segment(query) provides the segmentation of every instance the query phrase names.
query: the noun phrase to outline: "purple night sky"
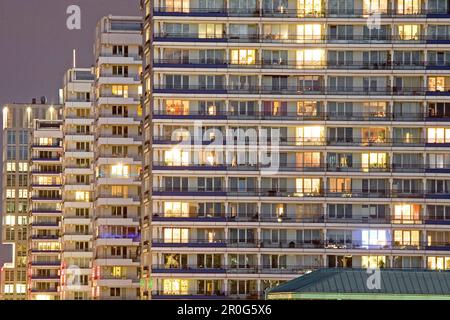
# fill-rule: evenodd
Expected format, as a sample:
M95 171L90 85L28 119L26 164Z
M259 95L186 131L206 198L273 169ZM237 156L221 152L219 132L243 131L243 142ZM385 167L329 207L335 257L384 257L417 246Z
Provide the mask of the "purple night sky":
M0 69L4 72L0 80L0 105L13 102L29 103L32 99L47 95L49 102L57 102L58 90L61 86L64 72L72 66L72 50L77 49L77 67L89 67L94 64L93 49L96 22L103 16L110 15L140 15L139 8L139 0L0 0ZM81 30L67 30L66 25L67 14L66 10L69 5L78 5L81 9ZM10 260L7 247L0 245L0 265Z

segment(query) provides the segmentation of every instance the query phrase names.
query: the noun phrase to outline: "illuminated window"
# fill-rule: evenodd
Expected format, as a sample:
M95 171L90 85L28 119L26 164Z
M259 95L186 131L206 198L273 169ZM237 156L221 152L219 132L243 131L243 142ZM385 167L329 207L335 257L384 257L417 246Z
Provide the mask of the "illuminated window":
M322 38L322 25L320 24L304 24L300 25L297 25L297 41L301 43L305 42L316 41L323 39Z
M165 109L167 114L174 115L185 115L189 114L189 101L175 100L165 100Z
M235 49L231 50L231 62L232 64L251 65L256 63L256 50L250 49Z
M14 226L15 224L15 216L7 215L5 216L4 217L4 225L9 226Z
M322 10L322 0L298 0L298 13L299 17L310 16L317 16L321 14Z
M24 199L28 198L28 190L26 189L19 189L19 197L20 199Z
M384 256L362 256L361 259L361 267L364 268L383 268L386 264L386 257Z
M385 117L386 115L387 108L387 104L386 102L372 101L370 102L364 102L363 105L363 109L368 111L367 112L369 116L370 117Z
M165 202L164 205L164 216L173 217L184 217L189 215L189 203L183 202Z
M286 24L279 24L267 25L267 24L263 26L263 29L264 37L268 39L278 40L282 40L289 39L289 26Z
M384 143L386 139L386 129L384 128L376 128L370 127L372 128L363 128L362 131L362 142L365 143Z
M296 181L296 194L297 196L301 196L313 194L318 194L320 193L321 185L321 179L317 178L297 178Z
M297 113L298 115L311 116L317 116L319 111L319 107L318 102L314 101L298 101L297 104Z
M184 295L188 294L188 280L172 279L163 279L163 294L170 295Z
M174 149L170 150L166 150L164 153L164 161L166 165L171 166L185 166L189 164L189 152L187 151L182 151L179 149Z
M419 34L420 26L418 25L399 25L398 27L398 31L399 39L402 40L418 40L419 38Z
M428 128L427 131L427 143L449 143L450 141L450 128Z
M427 265L428 269L433 270L446 270L450 269L450 257L428 257L427 260Z
M27 293L26 292L26 285L24 284L18 284L14 285L16 286L16 293L21 294Z
M320 167L321 163L321 153L319 152L304 152L300 153L296 153L296 161L297 167Z
M321 126L303 126L305 127L301 127L297 128L297 145L309 144L310 143L316 144L322 142L324 134L324 128Z
M329 185L328 187L330 192L337 193L350 193L351 191L351 179L349 178L330 178L329 181Z
M91 200L90 199L89 192L85 191L76 191L75 194L75 200L78 201L83 201L87 202Z
M397 0L397 13L400 14L416 14L420 13L420 6L421 8L420 0Z
M199 24L199 38L222 38L224 29L222 24Z
M116 177L129 177L129 166L120 164L115 165L111 166L111 176Z
M14 285L10 284L6 284L8 285L4 285L4 293L7 294L13 294L14 292Z
M419 235L419 231L417 230L394 230L394 237L395 245L409 245L418 246L420 241Z
M28 170L28 163L24 162L19 162L19 171L22 172L27 172Z
M383 169L387 167L387 154L385 153L364 153L363 152L361 161L362 167L363 172L368 172L370 168L371 169L378 169L383 168Z
M394 220L403 223L412 222L420 219L420 205L414 204L396 204L394 207Z
M15 189L6 189L6 198L10 198L14 199L15 197Z
M168 12L181 12L188 13L189 11L189 0L165 0L165 10Z
M428 90L431 91L444 91L446 90L445 81L445 77L428 77Z
M369 15L375 13L386 13L388 8L387 0L363 0L363 14L365 15Z
M126 197L128 194L128 187L126 186L120 186L113 185L111 188L111 194L112 196L121 197Z
M189 230L186 228L164 228L164 242L167 243L187 243L189 239Z
M128 98L128 86L120 85L113 85L112 88L112 93L114 96L118 96L126 98Z
M387 245L387 231L385 230L363 230L362 233L362 246L368 248L376 246L376 247L383 246Z
M15 172L16 170L16 165L15 163L7 162L6 166L7 168L7 172ZM20 165L22 163L19 163L19 167Z
M60 250L61 246L61 244L56 242L38 242L38 250L50 250L48 251Z
M324 66L325 64L325 57L324 59L325 54L323 49L305 49L301 50L297 50L297 65L299 68L306 67L317 67Z
M118 278L122 277L122 267L118 266L114 266L113 268L112 266L111 274L113 277Z

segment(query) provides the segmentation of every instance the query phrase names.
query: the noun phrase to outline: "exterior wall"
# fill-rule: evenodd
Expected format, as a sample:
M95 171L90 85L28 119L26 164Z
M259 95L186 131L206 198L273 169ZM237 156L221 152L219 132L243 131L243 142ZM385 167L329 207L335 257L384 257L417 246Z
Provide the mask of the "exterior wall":
M446 135L449 117L447 112L449 52L447 35L437 35L444 27L449 9L444 1L439 8L427 0L403 6L403 1L382 2L379 8L367 8L367 2L355 1L344 9L332 1L249 1L239 7L236 1L186 1L172 2L166 1L142 1L144 16L144 144L142 254L144 298L208 297L261 298L267 288L311 270L323 267L449 268L447 204L450 194L448 139ZM263 160L266 149L278 156L277 171L269 173ZM234 139L224 144L220 136L238 131L244 142L238 150ZM377 9L381 16L370 14Z
M4 299L18 300L27 298L28 281L27 277L28 257L28 237L30 233L30 224L28 196L30 185L29 169L31 157L30 149L32 145L32 138L33 126L35 119L45 119L50 117L52 107L55 111L59 106L43 104L8 104L3 107L3 161L2 212L3 244L10 244L12 248L12 259L10 263L6 263L2 268L2 277L1 290Z
M94 152L94 125L93 90L94 76L91 69L73 68L66 73L64 83L64 143L63 180L64 184L63 195L64 200L62 225L63 229L62 245L63 277L61 300L86 300L91 299L92 291L93 245L94 230L93 225Z
M51 110L51 115L48 120L35 120L31 140L32 138L30 169L29 209L30 231L28 238L29 253L28 286L28 300L60 300L62 272L62 215L63 199L62 176L63 142L63 122L61 118L61 108Z
M140 130L142 111L140 100L141 94L140 74L142 69L141 50L141 19L137 17L116 17L110 16L102 19L97 26L97 36L95 48L96 63L95 70L95 146L94 150L95 158L94 206L95 220L93 226L95 234L94 239L94 280L93 285L94 299L138 299L140 295L139 285L140 281L140 258L139 254L140 236L140 194L141 184L140 180L142 140Z

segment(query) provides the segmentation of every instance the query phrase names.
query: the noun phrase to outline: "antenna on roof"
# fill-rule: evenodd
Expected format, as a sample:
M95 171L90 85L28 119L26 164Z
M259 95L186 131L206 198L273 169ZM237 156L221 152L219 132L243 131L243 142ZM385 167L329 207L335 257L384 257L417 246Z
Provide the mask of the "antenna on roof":
M75 70L76 66L76 49L73 49L73 67Z

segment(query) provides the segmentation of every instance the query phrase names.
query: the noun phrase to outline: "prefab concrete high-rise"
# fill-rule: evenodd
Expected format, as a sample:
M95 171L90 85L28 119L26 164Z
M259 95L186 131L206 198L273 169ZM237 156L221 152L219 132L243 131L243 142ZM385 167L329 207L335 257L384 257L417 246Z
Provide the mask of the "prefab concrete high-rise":
M212 297L261 298L267 288L316 268L372 267L450 269L449 239L450 155L449 97L450 33L448 1L414 0L294 0L142 0L144 16L144 115L145 123L143 201L143 272L148 279L145 298L207 298Z
M32 137L34 126L36 119L50 119L56 116L60 106L47 103L43 97L39 102L34 98L32 103L18 104L20 103L6 104L3 108L3 174L2 197L2 243L12 245L12 261L2 266L2 285L0 289L4 299L15 300L27 298L27 284L29 260L28 261L29 246L30 224L36 223L29 214L34 212L29 202L30 172L31 149L34 143Z
M96 63L95 68L95 119L94 166L95 170L94 195L94 246L95 254L93 266L94 282L93 281L94 299L140 299L140 210L141 184L140 180L142 148L141 127L142 110L141 105L141 95L142 87L140 77L142 70L141 50L142 46L141 29L142 23L140 17L123 17L107 16L98 23L95 50Z

